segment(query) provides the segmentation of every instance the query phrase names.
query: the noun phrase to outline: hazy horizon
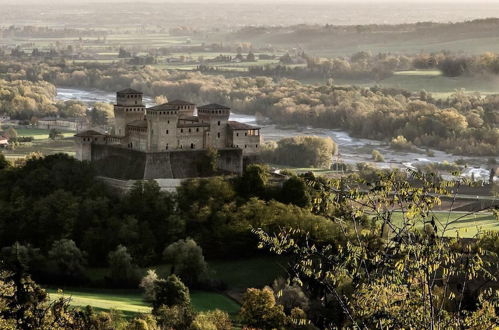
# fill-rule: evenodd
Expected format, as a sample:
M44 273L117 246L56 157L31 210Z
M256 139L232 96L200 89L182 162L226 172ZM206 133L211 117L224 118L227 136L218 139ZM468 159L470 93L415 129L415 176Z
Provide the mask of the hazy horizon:
M206 1L198 0L0 0L0 4L18 5L33 4L46 4L79 5L87 3L162 3L200 3L204 4L211 3L229 3L234 5L238 3L251 4L257 3L272 4L302 4L300 5L326 4L343 3L341 4L354 3L420 3L424 4L445 3L471 3L476 4L499 3L499 0L479 0L477 1L469 0L388 0L309 0L305 1L301 0L204 0Z

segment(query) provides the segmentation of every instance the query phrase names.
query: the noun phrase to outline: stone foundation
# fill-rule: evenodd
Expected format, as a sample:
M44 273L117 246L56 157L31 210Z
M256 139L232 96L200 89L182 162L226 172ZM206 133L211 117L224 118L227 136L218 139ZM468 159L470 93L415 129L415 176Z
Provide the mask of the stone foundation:
M106 145L92 144L91 153L91 159L100 175L111 178L129 180L152 179L177 179L199 177L199 163L204 157L206 150L176 150L150 153L137 151L114 146ZM218 152L218 161L217 166L220 171L239 175L242 173L243 165L243 157L241 149L220 149Z

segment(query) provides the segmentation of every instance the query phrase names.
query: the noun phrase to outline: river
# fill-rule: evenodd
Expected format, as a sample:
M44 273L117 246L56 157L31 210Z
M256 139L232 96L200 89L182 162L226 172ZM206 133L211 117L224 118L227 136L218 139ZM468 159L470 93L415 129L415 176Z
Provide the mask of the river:
M392 150L386 142L374 140L357 138L350 136L346 131L339 130L304 127L296 129L282 129L271 124L258 125L255 116L235 113L231 113L230 119L261 127L261 133L265 141L276 141L286 137L301 135L322 136L329 136L337 143L339 150L338 159L349 164L372 161L371 153L373 149L379 150L385 158L385 162L381 163L377 163L377 166L385 168L397 168L409 166L415 163L434 162L442 162L444 161L453 162L459 159L464 159L474 166L487 165L487 157L469 157L457 156L440 151L432 149L433 157L428 157L422 149L421 152L399 152ZM78 100L87 103L101 102L114 103L116 97L115 93L95 89L89 90L70 88L58 88L57 100ZM145 96L144 102L148 107L154 104L152 98Z

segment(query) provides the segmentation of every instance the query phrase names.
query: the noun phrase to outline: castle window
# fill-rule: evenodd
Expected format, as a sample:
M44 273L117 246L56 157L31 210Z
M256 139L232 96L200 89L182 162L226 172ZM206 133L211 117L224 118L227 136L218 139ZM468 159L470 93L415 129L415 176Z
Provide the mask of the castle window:
M236 136L239 136L239 133L236 133Z
M166 146L166 150L168 150L168 143Z
M195 144L191 143L191 149L194 149L194 145Z
M181 129L181 133L183 133L183 129Z
M247 134L249 133L245 132L245 136L249 135Z
M246 148L247 148L247 145L243 146Z
M169 130L166 130L166 134L169 134Z
M217 133L217 138L220 138L220 133Z
M170 120L168 120L167 123L170 124Z
M199 128L196 128L196 132L199 132Z
M191 133L191 129L189 127L189 133Z
M258 145L255 145L255 148L258 148Z
M219 127L221 122L219 121L218 121L218 125Z
M137 105L137 101L135 101L135 105Z

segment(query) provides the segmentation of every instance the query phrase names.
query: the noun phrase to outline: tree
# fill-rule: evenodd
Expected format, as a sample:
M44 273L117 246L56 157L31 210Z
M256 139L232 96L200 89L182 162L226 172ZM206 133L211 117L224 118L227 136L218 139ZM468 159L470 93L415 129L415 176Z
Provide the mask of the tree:
M53 242L52 247L48 253L49 260L53 262L59 274L72 278L79 278L83 276L84 272L84 268L86 261L85 253L78 248L73 240L67 239L61 239Z
M228 313L217 309L205 312L198 313L194 319L191 325L191 330L211 330L209 329L218 330L231 330L233 327Z
M0 153L0 170L6 169L6 168L10 167L10 162L6 159L5 155L1 152Z
M2 265L0 265L0 328L5 329L48 329L52 330L61 329L77 329L84 328L83 323L78 314L71 309L69 304L71 300L63 298L51 301L48 298L48 293L37 284L20 268L15 267L12 271L7 269Z
M445 236L452 220L438 221L432 209L441 203L441 196L451 196L450 191L459 189L460 182L441 182L431 175L410 171L411 183L395 172L379 173L374 180L365 182L346 178L315 182L313 177L309 183L319 190L312 209L342 227L341 235L327 242L316 240L306 231L284 226L278 234L255 230L263 246L279 254L291 255L293 261L289 270L295 280L306 288L314 289L308 292L315 303L320 305L320 312L314 316L313 322L328 328L342 327L381 328L459 328L474 322L479 318L485 324L496 322L497 317L485 302L499 306L499 293L481 290L491 277L490 266L486 258L490 253L479 247L477 241L465 241ZM375 223L364 220L367 211ZM400 212L398 216L401 221L395 221L393 212ZM359 193L359 186L370 187L365 191ZM486 295L488 299L476 299L481 295ZM401 205L400 209L394 210L394 205ZM335 210L331 214L331 203Z
M189 307L191 303L189 290L179 278L175 275L171 275L165 280L160 280L156 281L155 298L152 304L153 306L153 312L155 315L161 306L174 307L172 306Z
M385 160L383 156L378 150L374 149L372 152L372 157L373 161L378 162L384 162Z
M251 164L244 169L243 174L240 179L238 185L238 189L240 193L244 196L248 197L255 196L263 196L265 193L266 187L268 180L269 175L268 172L269 170L267 166L263 165L255 164Z
M218 163L219 155L217 149L212 147L208 147L198 161L197 168L199 175L203 177L208 176L213 176L217 172L218 168Z
M273 291L267 287L263 289L248 288L243 297L242 304L239 314L239 318L244 325L251 327L263 329L273 329L275 328L280 329L284 327L287 321L282 305L276 305Z
M156 283L159 279L158 275L157 275L155 270L151 269L149 269L147 273L142 279L139 285L143 290L144 288L144 300L148 302L151 302L155 300L155 297Z
M193 239L188 238L184 240L180 240L167 246L163 253L163 257L166 262L172 265L172 273L178 275L185 284L190 285L198 283L206 277L208 268L207 264L203 256L202 250Z
M18 137L18 133L17 132L13 127L9 127L9 128L6 133L6 134L9 138L10 139L14 140Z
M63 136L60 130L53 128L49 130L49 138L52 140L59 139L57 138L62 138Z
M309 299L298 285L295 284L291 285L283 278L279 278L274 281L272 287L274 293L276 297L276 301L278 304L283 306L286 313L290 313L295 308L299 308L304 311L308 309L310 303Z
M310 195L307 190L307 187L304 180L301 178L296 176L292 176L292 177L285 181L283 184L280 196L281 200L286 203L291 203L298 206L303 207L307 207L310 203Z
M177 305L170 306L162 305L153 311L154 314L160 329L190 329L195 314L191 306Z
M133 263L133 259L125 246L119 245L115 250L110 252L108 256L108 260L110 268L110 272L109 276L111 281L118 284L131 285L137 285L136 283L138 280L138 271L137 266Z

